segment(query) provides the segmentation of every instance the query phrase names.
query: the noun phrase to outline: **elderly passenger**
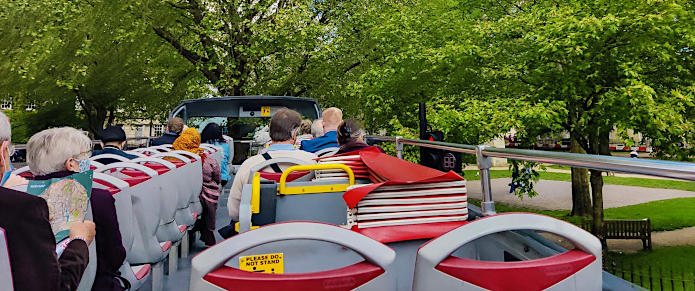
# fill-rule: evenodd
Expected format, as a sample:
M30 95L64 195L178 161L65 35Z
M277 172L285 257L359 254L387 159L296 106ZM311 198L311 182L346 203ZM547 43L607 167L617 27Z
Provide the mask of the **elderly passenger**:
M270 121L269 130L271 141L266 153L250 157L242 163L235 177L231 187L227 206L230 216L234 221L238 221L239 213L239 208L242 192L242 186L248 182L251 168L268 159L275 158L288 157L301 160L311 164L315 162L316 155L301 150L297 150L294 145L302 118L296 111L284 108L277 111L272 117ZM282 164L277 164L279 170L284 170L292 165Z
M4 181L4 187L0 188L0 228L4 229L8 247L8 252L12 273L13 286L15 290L76 290L89 261L89 253L88 246L93 240L95 233L95 226L92 221L74 222L71 226L69 237L70 240L62 254L57 258L56 253L56 243L50 224L47 204L45 200L37 196L6 188L10 184L14 186L26 185L26 181L19 183L13 183L11 178ZM10 172L9 154L6 149L11 142L11 131L9 119L0 111L0 140L2 140L2 166L4 174Z
M337 140L337 128L342 121L342 111L334 106L323 111L322 119L324 135L311 140L303 141L300 148L302 150L313 153L326 148L338 147Z
M2 179L0 182L0 186L8 188L12 188L21 185L25 185L29 182L21 177L12 173L13 168L11 162L11 158L13 150L11 139L11 127L9 118L4 113L0 112L0 158L2 170Z
M221 187L221 173L219 164L215 159L208 155L204 155L204 150L200 147L201 137L195 128L188 128L182 132L180 136L173 142L173 150L182 150L194 153L200 155L202 159L203 185L199 198L203 207L203 211L200 219L196 221L193 230L201 232L201 240L208 246L214 245L216 241L214 236L216 211Z
M319 137L324 135L323 127L323 123L322 119L318 119L314 120L311 126L311 133L314 138Z
M295 142L295 146L299 147L300 146L302 141L307 140L313 139L314 137L311 132L312 132L312 123L310 120L306 119L301 122L298 135Z
M107 126L99 135L101 142L102 150L93 151L92 156L97 156L103 154L111 154L120 156L124 157L128 159L133 159L137 158L137 156L124 152L123 149L126 143L126 135L124 130L119 126ZM109 164L114 163L120 161L112 158L101 158L97 160L103 164Z
M177 139L184 129L184 123L182 119L177 117L173 117L168 120L166 128L167 128L167 132L163 135L150 141L150 146L155 146L167 144L172 144Z
M44 130L32 136L27 144L27 162L35 180L45 180L65 177L78 172L88 171L90 167L91 140L82 132L76 129L68 127L63 127ZM90 201L94 222L96 226L97 272L93 287L94 290L125 290L116 275L124 261L126 254L122 241L114 203L115 201L111 194L106 190L92 187Z
M364 137L365 133L359 123L352 119L347 119L342 122L339 126L337 132L337 140L340 148L336 154L340 154L358 151L370 147L372 147L364 142ZM375 147L382 152L384 152L379 146Z

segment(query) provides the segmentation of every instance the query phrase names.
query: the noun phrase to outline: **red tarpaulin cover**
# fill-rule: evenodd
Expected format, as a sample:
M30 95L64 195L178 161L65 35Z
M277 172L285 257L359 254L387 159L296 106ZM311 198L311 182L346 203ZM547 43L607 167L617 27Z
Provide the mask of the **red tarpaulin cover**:
M386 181L349 190L344 193L343 198L349 208L355 208L358 202L371 192L384 185L399 185L459 181L465 179L452 171L446 173L420 165L409 162L380 152L376 149L372 150L365 149L359 152L360 157L367 167L371 175L377 175ZM408 240L433 238L468 223L464 221L457 221L407 225L377 227L360 229L356 226L352 226L353 230L383 243Z

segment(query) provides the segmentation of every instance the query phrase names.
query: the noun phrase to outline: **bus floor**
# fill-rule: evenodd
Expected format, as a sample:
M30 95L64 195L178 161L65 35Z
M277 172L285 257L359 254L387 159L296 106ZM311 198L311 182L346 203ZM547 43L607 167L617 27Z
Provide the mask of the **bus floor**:
M178 270L173 276L170 274L166 274L168 269L168 263L166 260L164 267L165 272L164 281L164 290L171 291L184 291L189 289L190 276L191 270L191 260L194 256L207 248L202 241L197 238L189 251L189 256L186 258L179 258L178 263ZM231 184L231 181L224 189L224 193L220 197L218 203L218 207L216 215L216 229L219 229L229 224L230 220L227 208L227 201ZM151 278L138 290L147 291L151 290ZM220 242L224 239L215 231L216 242Z

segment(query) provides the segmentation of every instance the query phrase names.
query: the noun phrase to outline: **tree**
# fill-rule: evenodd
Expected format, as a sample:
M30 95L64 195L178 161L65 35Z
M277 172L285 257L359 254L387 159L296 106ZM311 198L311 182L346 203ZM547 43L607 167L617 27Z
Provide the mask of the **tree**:
M160 116L171 106L191 92L189 84L195 84L199 77L193 67L178 59L168 45L152 34L133 25L132 5L115 1L77 1L54 0L35 3L31 1L8 1L0 5L6 17L1 20L0 25L5 33L2 37L2 52L8 57L3 64L4 69L0 84L1 91L20 96L27 96L40 102L77 104L81 107L90 132L97 133L102 129L105 123L110 124L116 119L137 110Z
M581 149L590 154L609 155L608 136L613 129L633 129L652 139L661 154L674 154L679 150L672 145L676 141L688 143L693 141L692 122L688 117L693 111L693 53L690 47L695 34L692 10L679 1L597 1L564 3L536 1L534 5L521 7L514 13L493 21L481 20L481 32L491 40L489 63L511 73L509 81L519 84L522 91L506 98L523 98L533 104L539 102L558 102L564 105L560 112L559 123ZM603 179L599 170L591 170L590 175L594 228L599 232L602 228L603 215L602 192Z

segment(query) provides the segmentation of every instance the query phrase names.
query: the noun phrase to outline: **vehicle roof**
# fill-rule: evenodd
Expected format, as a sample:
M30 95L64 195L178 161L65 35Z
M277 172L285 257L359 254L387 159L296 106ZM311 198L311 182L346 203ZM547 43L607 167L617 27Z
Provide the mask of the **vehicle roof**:
M251 96L230 96L207 98L183 100L173 111L170 116L178 115L178 111L185 106L185 119L192 117L239 117L239 108L242 106L265 106L286 107L297 111L304 116L308 118L315 119L320 118L321 111L316 100L311 98L287 96L272 96L255 95Z

